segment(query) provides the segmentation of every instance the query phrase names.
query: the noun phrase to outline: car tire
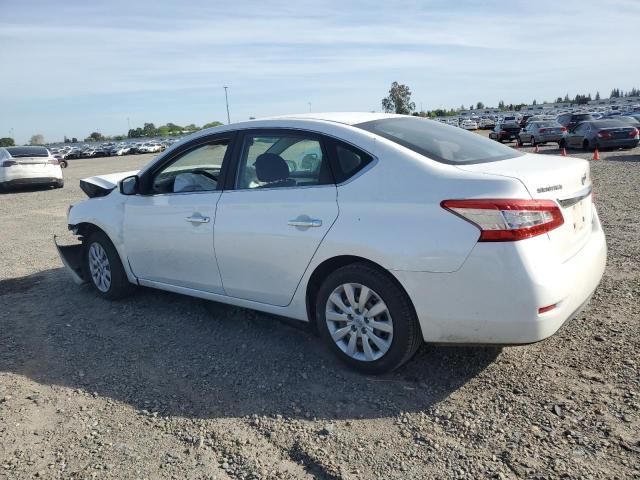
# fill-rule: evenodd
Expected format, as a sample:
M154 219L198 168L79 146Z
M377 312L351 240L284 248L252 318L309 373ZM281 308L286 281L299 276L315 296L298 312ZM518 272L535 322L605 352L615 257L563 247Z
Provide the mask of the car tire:
M59 164L61 168L67 168L68 164L66 160L62 160L58 162L60 163Z
M345 363L356 370L368 374L382 374L398 368L413 356L423 341L418 319L410 299L398 283L387 273L366 263L354 263L338 269L329 275L323 282L316 296L315 309L318 331L331 350ZM363 294L365 294L364 304L359 303ZM373 317L366 314L375 308Z
M55 184L55 188L63 188L64 186L64 180L61 180L59 181Z
M123 298L135 292L135 285L130 284L118 253L113 244L105 233L101 231L96 231L85 237L83 250L82 265L84 278L101 297L111 300Z

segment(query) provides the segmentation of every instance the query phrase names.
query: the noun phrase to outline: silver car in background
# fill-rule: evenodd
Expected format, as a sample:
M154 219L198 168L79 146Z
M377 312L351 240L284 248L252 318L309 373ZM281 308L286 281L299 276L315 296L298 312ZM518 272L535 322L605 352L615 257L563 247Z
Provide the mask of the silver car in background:
M566 128L554 121L535 121L527 124L519 133L519 144L529 143L533 146L540 144L551 142L561 144L567 133L567 128Z

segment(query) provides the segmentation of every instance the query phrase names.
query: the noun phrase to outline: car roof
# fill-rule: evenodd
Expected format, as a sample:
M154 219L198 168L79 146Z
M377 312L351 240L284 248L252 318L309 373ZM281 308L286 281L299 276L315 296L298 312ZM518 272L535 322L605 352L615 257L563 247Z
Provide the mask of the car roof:
M391 114L387 113L367 112L326 112L322 113L310 113L294 114L261 118L256 120L287 120L291 119L312 120L318 120L344 124L349 125L353 125L366 122L388 118L401 117L406 117L406 115Z

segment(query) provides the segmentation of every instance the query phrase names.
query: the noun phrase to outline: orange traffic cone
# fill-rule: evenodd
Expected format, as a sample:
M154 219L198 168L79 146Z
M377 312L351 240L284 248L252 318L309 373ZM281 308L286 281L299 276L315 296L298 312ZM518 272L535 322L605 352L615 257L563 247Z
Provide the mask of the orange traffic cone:
M598 148L596 147L594 151L593 159L591 160L600 160L600 156Z
M535 146L535 150L534 151L535 153L539 153L540 149L539 151L539 147L537 143Z
M561 156L565 156L565 157L567 156L567 152L565 147L563 147L561 151Z

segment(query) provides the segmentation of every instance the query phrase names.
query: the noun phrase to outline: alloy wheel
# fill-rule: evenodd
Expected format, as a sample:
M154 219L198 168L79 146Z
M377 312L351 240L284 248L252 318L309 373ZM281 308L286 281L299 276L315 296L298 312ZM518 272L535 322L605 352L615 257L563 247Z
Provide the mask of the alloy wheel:
M106 252L100 243L95 242L90 245L88 253L89 268L94 284L99 291L105 293L111 288L111 269L108 257Z
M326 302L325 316L327 327L331 337L338 347L347 355L356 360L369 362L377 360L384 356L390 349L393 338L393 322L387 305L378 294L366 286L358 283L345 283L334 289Z

